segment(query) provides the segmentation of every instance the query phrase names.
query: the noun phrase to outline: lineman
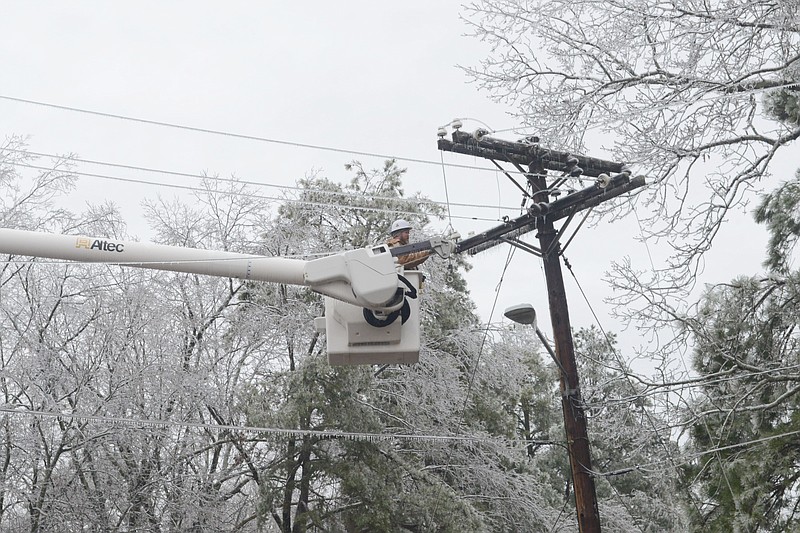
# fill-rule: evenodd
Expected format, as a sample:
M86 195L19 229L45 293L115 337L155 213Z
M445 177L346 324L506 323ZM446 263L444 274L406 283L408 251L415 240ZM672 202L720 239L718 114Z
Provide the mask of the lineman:
M399 219L392 223L390 230L391 237L385 242L391 247L405 245L409 243L410 230L413 228L407 220ZM398 263L408 270L415 269L427 259L433 253L429 250L401 255L397 257Z

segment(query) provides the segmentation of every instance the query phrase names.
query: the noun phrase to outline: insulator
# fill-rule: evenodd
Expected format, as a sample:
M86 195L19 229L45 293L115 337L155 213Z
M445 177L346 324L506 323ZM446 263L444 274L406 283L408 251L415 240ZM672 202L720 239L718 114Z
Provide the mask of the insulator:
M460 119L455 119L451 122L451 126L456 130L459 130L463 125L463 124Z
M437 136L441 138L445 137L447 133L447 131L444 127L440 127L437 132Z
M528 210L529 214L536 216L541 216L547 214L549 211L549 204L544 202L540 202L531 205Z
M489 131L485 129L481 128L477 129L473 132L473 138L477 141L479 141L484 137L489 134Z
M597 181L596 182L599 187L605 189L610 183L611 179L609 175L604 173L602 173L597 177Z

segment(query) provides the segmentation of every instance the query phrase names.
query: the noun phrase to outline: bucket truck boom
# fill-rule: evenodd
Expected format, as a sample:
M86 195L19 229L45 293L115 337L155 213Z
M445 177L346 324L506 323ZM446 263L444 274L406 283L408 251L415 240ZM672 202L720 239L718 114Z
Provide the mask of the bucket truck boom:
M380 364L417 362L419 353L419 302L416 295L421 287L422 274L411 271L404 273L398 267L388 246L382 245L347 251L311 260L270 257L93 237L61 235L0 228L0 253L83 262L116 264L126 266L304 286L325 296L326 315L314 322L318 329L326 332L329 361L333 364ZM449 254L455 247L454 241L433 240L431 248L441 255Z

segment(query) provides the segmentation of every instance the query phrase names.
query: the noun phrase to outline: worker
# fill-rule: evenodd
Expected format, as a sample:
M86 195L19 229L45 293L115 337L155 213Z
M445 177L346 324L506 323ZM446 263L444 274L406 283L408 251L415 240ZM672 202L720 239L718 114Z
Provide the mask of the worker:
M392 223L390 230L391 237L386 242L390 248L392 247L405 245L409 243L410 232L412 228L410 223L402 219L398 219ZM426 250L397 256L398 263L408 270L417 268L421 264L431 255L431 250Z

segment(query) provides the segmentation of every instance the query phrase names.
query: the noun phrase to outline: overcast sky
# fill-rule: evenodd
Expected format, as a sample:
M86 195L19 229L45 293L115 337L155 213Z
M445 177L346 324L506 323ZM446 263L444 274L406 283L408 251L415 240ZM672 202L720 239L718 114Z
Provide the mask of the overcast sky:
M491 102L470 83L457 65L475 65L487 51L481 42L463 36L469 29L460 19L460 1L366 2L214 2L210 1L5 2L0 20L0 96L4 96L196 128L401 158L400 165L407 168L406 192L420 191L434 200L445 201L444 178L436 143L436 128L456 117L476 118L496 130L517 127L504 106ZM314 169L333 180L347 181L344 163L357 158L369 168L381 167L383 158L250 140L68 111L0 98L0 133L28 135L32 152L75 154L82 159L190 173L208 172L276 185L291 185ZM603 299L609 292L600 280L610 261L630 254L644 268L648 250L635 240L638 232L635 220L607 221L598 228L583 228L567 252L582 286L607 330L622 328L610 319ZM747 215L725 230L706 263L707 281L727 281L733 274L758 272L763 255L764 234ZM139 202L142 198L174 195L173 189L86 178L71 199L73 210L82 210L85 200L117 202L134 233L147 237ZM517 189L498 173L444 167L451 202L519 206ZM505 275L493 319L500 320L504 307L526 301L534 303L543 317L547 310L543 276L538 258L517 251ZM484 321L490 316L508 250L504 245L473 260L476 267L467 279ZM493 226L496 222L461 218L495 219L503 213L496 208L477 210L453 206L454 227L464 235ZM99 166L79 165L78 171L190 185L192 180ZM571 277L565 272L573 326L589 326L595 321ZM487 162L445 153L445 162L486 166ZM649 252L656 256L667 254L667 243L653 244ZM482 124L465 120L470 132ZM430 230L443 230L446 223L436 224ZM546 318L539 321L549 335ZM748 246L741 245L746 231Z

